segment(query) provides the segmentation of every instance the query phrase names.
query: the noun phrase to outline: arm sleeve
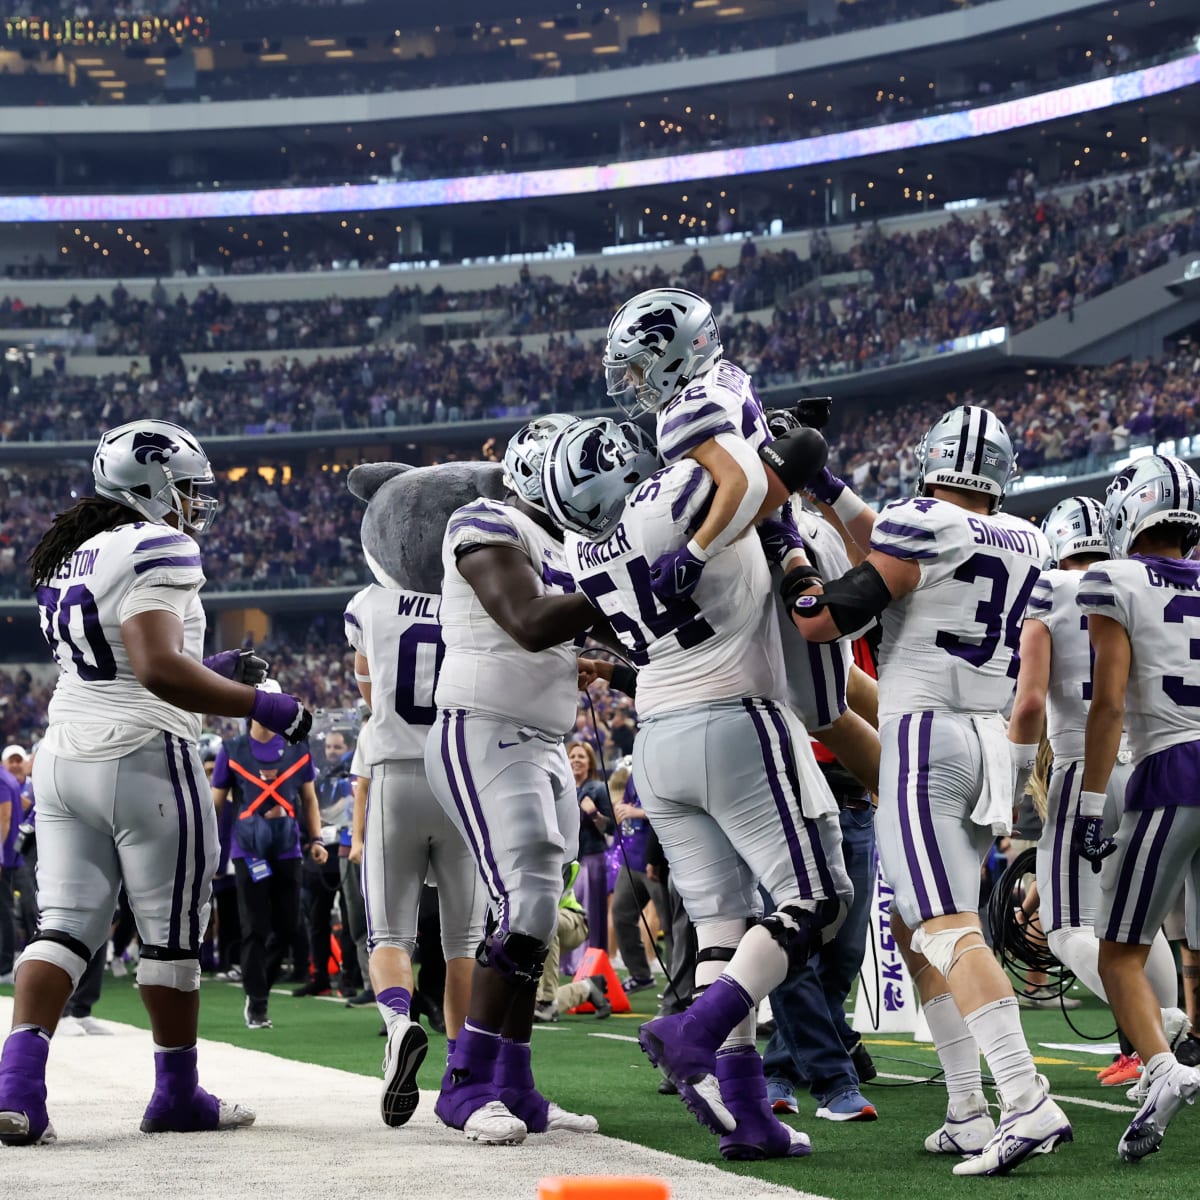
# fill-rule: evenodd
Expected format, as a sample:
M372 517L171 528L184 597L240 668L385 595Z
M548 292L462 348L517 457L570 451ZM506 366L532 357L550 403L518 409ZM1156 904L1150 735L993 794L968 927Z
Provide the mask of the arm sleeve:
M445 535L449 546L456 558L469 548L492 545L517 549L527 552L527 547L506 506L486 500L479 500L460 508L451 516Z
M1114 564L1108 563L1102 566L1089 569L1081 580L1076 597L1077 606L1085 614L1096 614L1112 618L1129 629L1127 597L1113 568Z
M765 469L755 449L741 437L726 432L717 437L718 444L734 458L747 480L747 489L728 524L715 536L706 549L710 557L725 549L751 525L766 497L768 485Z

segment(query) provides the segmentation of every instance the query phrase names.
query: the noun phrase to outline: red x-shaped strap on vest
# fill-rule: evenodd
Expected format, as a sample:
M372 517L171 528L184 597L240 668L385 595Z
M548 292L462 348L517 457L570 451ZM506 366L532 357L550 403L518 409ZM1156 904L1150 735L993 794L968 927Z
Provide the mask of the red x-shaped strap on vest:
M269 783L247 770L234 760L229 759L228 764L230 768L260 789L259 794L238 816L239 820L247 819L269 800L281 806L289 817L295 817L294 807L279 793L278 788L287 780L310 762L311 754L306 754Z

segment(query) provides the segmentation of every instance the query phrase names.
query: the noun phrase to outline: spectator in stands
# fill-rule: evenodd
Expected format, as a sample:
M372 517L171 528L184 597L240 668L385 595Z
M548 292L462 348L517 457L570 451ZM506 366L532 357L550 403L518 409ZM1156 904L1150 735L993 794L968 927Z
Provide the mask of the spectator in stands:
M569 746L568 757L574 776L580 810L580 827L578 859L585 904L588 945L607 950L608 911L606 877L606 855L609 835L615 830L616 824L608 790L600 780L595 749L589 742L579 741Z

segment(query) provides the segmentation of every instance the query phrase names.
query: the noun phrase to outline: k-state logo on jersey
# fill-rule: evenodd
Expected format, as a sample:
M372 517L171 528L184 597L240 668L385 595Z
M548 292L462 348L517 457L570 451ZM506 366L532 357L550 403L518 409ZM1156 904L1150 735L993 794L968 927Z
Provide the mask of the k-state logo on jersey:
M180 451L181 446L165 434L139 432L134 435L133 452L135 460L142 464L154 463L167 464L172 456Z
M642 315L630 324L629 333L635 336L642 345L651 350L661 350L669 343L676 333L677 325L675 314L668 308L653 310Z

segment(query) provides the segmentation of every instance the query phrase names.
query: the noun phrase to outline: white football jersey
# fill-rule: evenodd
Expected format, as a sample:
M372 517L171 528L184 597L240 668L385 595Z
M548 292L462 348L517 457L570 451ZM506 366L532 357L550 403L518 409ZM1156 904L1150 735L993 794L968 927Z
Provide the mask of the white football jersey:
M98 761L120 757L143 745L163 730L195 743L203 729L200 715L185 711L152 694L136 680L121 635L121 623L140 612L167 609L181 613L184 625L184 653L201 662L206 624L198 592L205 582L198 545L192 537L160 523L135 522L104 531L83 542L51 582L36 589L41 627L60 671L48 711L47 745L54 752L70 758Z
M436 717L434 698L437 677L445 651L438 615L440 599L437 595L386 588L372 583L353 596L344 615L346 639L368 661L372 692L371 738L365 764L368 768L379 762L417 758L423 760L426 737Z
M1020 628L1030 596L1050 551L1044 534L1029 522L1007 514L980 515L943 500L917 498L895 501L884 508L875 522L871 550L918 563L921 577L914 591L889 605L883 615L879 678L879 724L904 713L934 710L973 713L1000 713L1010 701L1017 675Z
M1082 613L1102 615L1117 621L1127 630L1131 647L1130 673L1126 690L1125 728L1134 762L1174 745L1200 739L1200 628L1190 622L1200 618L1200 562L1136 556L1128 559L1107 561L1089 568L1080 584L1076 600Z
M846 689L853 657L850 638L826 644L812 643L805 640L793 623L777 592L773 589L780 626L789 704L799 714L809 732L825 729L836 721L846 709ZM852 568L841 536L833 525L803 504L799 497L792 497L791 507L804 540L808 557L825 579L837 579ZM777 578L780 573L777 568L773 573Z
M1086 616L1080 612L1076 600L1084 572L1049 568L1039 578L1027 605L1025 620L1038 620L1047 627L1052 643L1049 685L1047 695L1047 734L1055 759L1060 762L1083 759L1084 738L1091 693L1092 663Z
M737 365L722 359L717 365L688 387L657 413L656 439L660 458L669 465L682 459L701 444L721 434L743 437L756 449L771 440L762 406L749 376Z
M523 649L489 616L476 594L457 569L457 553L468 546L497 546L517 549L528 558L548 594L564 594L576 590L566 569L562 544L527 515L509 504L481 499L459 508L450 518L443 540L444 585L440 613L446 652L434 699L439 708L460 708L494 715L558 736L574 727L578 697L577 649L571 641L536 654Z
M708 561L695 592L689 598L663 604L650 591L650 562L690 537L703 519L713 490L712 479L697 463L685 461L657 472L627 499L622 517L606 539L596 543L569 533L566 539L567 565L580 589L606 615L639 672L636 708L644 718L719 700L749 697L784 698L782 654L768 566L757 535L751 530Z

